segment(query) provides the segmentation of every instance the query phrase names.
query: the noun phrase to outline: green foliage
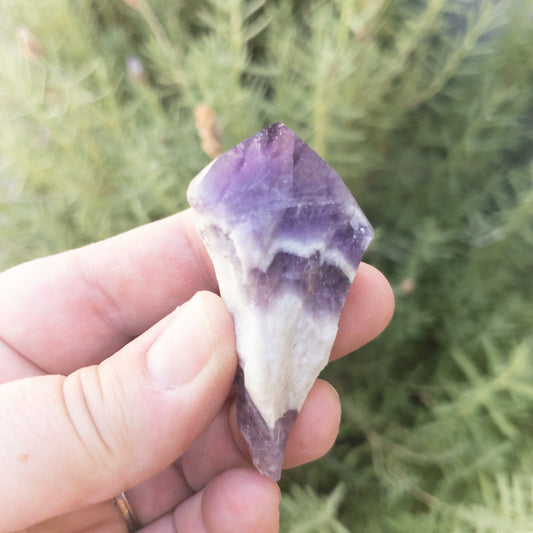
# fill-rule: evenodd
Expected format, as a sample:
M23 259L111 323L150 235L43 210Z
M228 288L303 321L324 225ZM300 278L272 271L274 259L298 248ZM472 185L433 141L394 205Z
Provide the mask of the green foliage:
M303 487L293 486L289 494L285 495L281 504L282 530L294 533L349 533L348 529L339 522L336 515L345 493L344 486L340 484L328 495L322 498L309 486Z
M334 451L317 463L286 473L283 483L282 532L342 531L389 532L533 532L532 482L533 400L533 283L533 175L532 140L533 102L533 0L276 0L137 0L104 2L53 0L7 0L0 4L0 261L3 266L98 239L184 208L186 184L208 161L195 126L194 108L203 103L215 114L225 150L275 120L283 120L313 146L346 179L377 231L366 259L386 272L398 297L396 316L385 334L354 356L330 366L325 375L340 389L345 418Z

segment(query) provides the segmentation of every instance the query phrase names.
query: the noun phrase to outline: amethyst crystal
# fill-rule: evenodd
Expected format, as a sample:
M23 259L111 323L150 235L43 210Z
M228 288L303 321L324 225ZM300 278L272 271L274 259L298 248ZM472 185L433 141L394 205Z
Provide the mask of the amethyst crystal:
M214 160L192 181L188 191L188 199L195 212L198 230L213 261L222 297L234 319L239 359L239 370L236 378L238 423L250 449L254 464L260 472L275 480L279 479L288 433L314 381L327 362L337 331L339 316L362 256L373 235L370 224L337 173L284 124L276 123L243 142Z

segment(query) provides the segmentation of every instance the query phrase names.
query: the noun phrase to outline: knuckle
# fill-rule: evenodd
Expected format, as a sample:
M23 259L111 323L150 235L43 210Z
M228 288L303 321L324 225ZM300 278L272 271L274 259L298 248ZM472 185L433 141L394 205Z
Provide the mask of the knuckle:
M127 340L131 339L135 334L127 326L127 322L122 315L121 308L111 290L103 283L101 278L92 266L90 259L92 256L90 252L91 248L99 244L95 243L72 251L73 256L77 266L82 284L88 304L94 314L100 318L101 322L107 326L111 331Z
M123 457L127 441L127 429L124 416L115 416L117 409L121 411L121 403L117 394L102 380L100 366L89 366L81 369L66 377L64 381L62 391L65 410L72 430L77 436L84 451L94 465L100 469L109 470L116 466L117 460Z

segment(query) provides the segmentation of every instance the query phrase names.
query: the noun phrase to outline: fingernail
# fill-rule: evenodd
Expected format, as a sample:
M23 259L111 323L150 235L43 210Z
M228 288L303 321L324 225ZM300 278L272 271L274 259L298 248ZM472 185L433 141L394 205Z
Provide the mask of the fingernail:
M202 295L198 292L191 300L180 308L177 315L148 351L146 364L149 372L156 383L165 388L171 388L183 385L193 380L209 360L213 346L211 330L206 312Z

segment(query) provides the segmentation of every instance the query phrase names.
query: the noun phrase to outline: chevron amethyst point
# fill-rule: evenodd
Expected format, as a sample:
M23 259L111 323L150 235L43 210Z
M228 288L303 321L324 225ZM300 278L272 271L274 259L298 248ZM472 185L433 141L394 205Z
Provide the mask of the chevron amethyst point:
M249 446L253 461L259 471L275 480L279 479L289 431L314 381L327 362L337 331L339 316L363 254L373 236L372 227L338 174L283 123L275 123L217 158L190 183L187 198L195 213L197 227L214 265L222 297L234 320L239 364L236 380L238 424Z

